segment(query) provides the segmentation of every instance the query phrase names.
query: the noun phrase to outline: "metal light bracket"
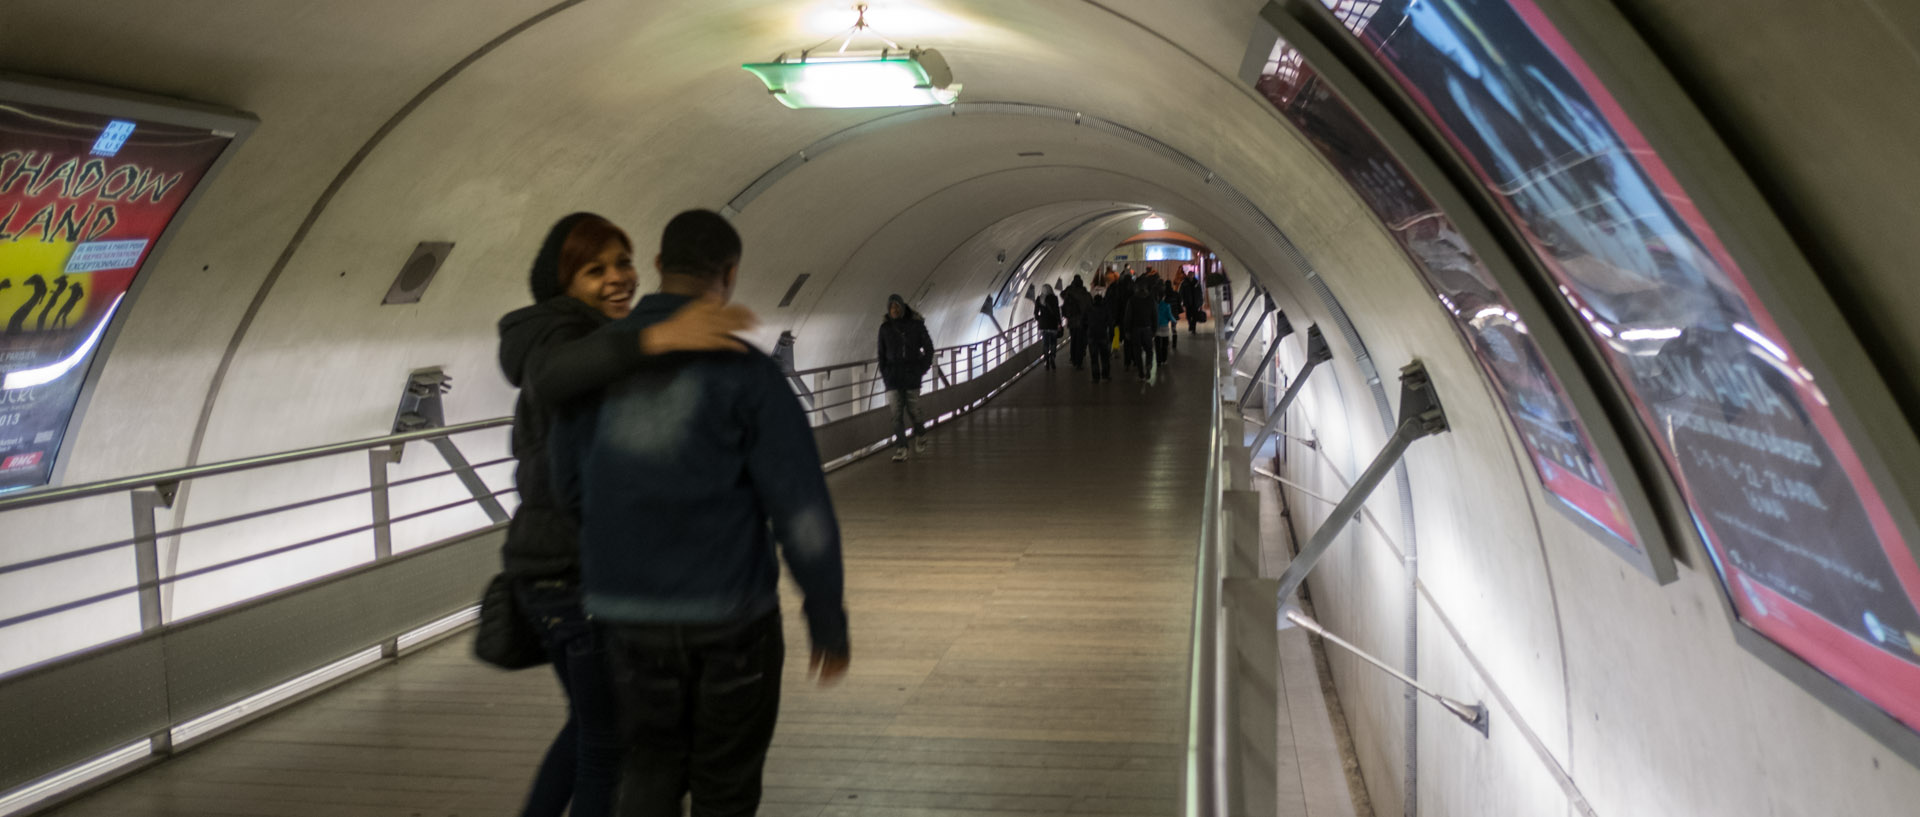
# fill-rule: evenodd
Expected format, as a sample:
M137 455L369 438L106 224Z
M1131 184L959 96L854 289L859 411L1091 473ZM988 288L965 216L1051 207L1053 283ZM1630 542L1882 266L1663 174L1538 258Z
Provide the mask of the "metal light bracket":
M1266 421L1252 443L1250 451L1260 451L1268 440L1275 434L1292 402L1298 397L1311 373L1321 364L1332 360L1333 356L1329 345L1316 324L1309 327L1306 342L1306 360L1300 373L1294 378L1283 396L1269 414Z
M1280 341L1291 335L1295 330L1283 310L1275 309L1274 316L1275 339L1269 345L1261 361L1251 376L1252 380L1242 393L1249 393L1255 390L1265 378L1280 344ZM1310 333L1318 332L1317 328L1310 327ZM1309 346L1314 335L1310 335Z
M1329 549L1337 536L1358 512L1366 499L1404 455L1414 441L1446 431L1448 426L1440 401L1423 364L1416 360L1401 370L1401 407L1397 426L1384 447L1354 483L1280 577L1279 602L1283 609L1305 581L1308 574ZM1287 619L1282 617L1281 628L1285 629Z

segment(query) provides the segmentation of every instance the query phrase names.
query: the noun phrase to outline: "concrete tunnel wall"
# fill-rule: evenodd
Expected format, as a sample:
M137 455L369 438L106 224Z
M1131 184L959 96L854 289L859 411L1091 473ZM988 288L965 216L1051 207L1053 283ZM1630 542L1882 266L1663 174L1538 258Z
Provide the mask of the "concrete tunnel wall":
M1710 574L1684 566L1678 584L1655 587L1547 505L1507 420L1444 314L1370 213L1265 102L1233 80L1259 1L874 4L889 36L941 46L967 89L962 99L1026 105L927 117L871 111L785 111L736 66L819 40L846 23L841 3L423 0L344 7L145 0L15 0L0 9L0 68L251 110L263 122L150 270L68 452L67 483L385 433L406 371L442 364L456 377L450 422L507 414L513 395L493 366L493 319L526 301L524 267L550 220L572 209L599 209L631 229L644 256L665 216L689 206L721 207L796 151L823 147L738 210L748 249L739 297L766 319L757 341L795 330L801 367L866 357L886 292L915 296L941 344L971 341L992 331L976 310L1024 250L1045 236L1063 237L1040 281L1099 257L1135 225L1111 213L1151 207L1269 286L1298 327L1326 327L1337 358L1306 390L1297 414L1326 456L1294 448L1289 468L1318 492L1337 495L1384 440L1369 388L1330 312L1262 222L1278 226L1332 291L1383 373L1420 357L1448 405L1452 433L1417 444L1408 460L1423 579L1434 600L1419 607L1421 678L1452 695L1490 700L1492 678L1521 717L1498 710L1487 740L1423 701L1419 708L1419 808L1427 815L1573 814L1569 795L1517 729L1526 726L1599 815L1906 814L1920 798L1918 771L1734 644ZM1707 104L1782 168L1779 184L1803 197L1790 222L1813 226L1824 282L1868 323L1877 363L1913 359L1920 342L1898 330L1910 235L1848 220L1859 207L1914 216L1920 160L1886 161L1886 141L1915 115L1854 82L1852 96L1822 97L1823 71L1772 63L1763 84L1737 75L1762 46L1713 34L1733 3L1621 3L1659 26L1648 36L1716 94ZM1400 655L1405 581L1391 542L1358 525L1319 571L1312 589L1327 626L1381 656ZM1405 798L1402 688L1379 673L1338 652L1331 662L1377 814L1400 813ZM1758 40L1894 79L1920 76L1903 7L1852 0L1896 24L1842 43L1820 10L1775 7ZM335 463L194 488L182 518L191 522L358 484L364 465ZM366 543L349 541L175 593L176 616L364 558ZM32 555L125 536L123 506L40 512L0 535L8 554ZM12 656L126 632L128 609L85 610L0 644ZM377 306L407 252L421 240L454 240L454 254L419 306ZM26 581L0 578L0 606L30 608L49 588L122 584L121 567L96 560ZM1814 100L1849 122L1846 153L1801 150L1815 126L1764 103L1773 94ZM251 530L183 545L179 570L245 551ZM533 20L425 97L375 144L381 125L475 49ZM1186 163L1115 131L1074 124L1073 113L1132 129L1191 158ZM1395 538L1402 529L1397 498L1382 489L1369 505ZM291 246L248 331L235 338L250 303ZM1326 507L1295 496L1296 525L1310 531ZM1196 165L1245 194L1258 212L1238 208ZM774 306L800 272L813 276L790 308ZM504 452L503 434L471 443L476 460ZM415 543L473 520L443 520L413 533ZM1299 368L1300 336L1286 341L1280 365ZM324 208L314 203L370 147ZM838 145L821 139L872 122Z

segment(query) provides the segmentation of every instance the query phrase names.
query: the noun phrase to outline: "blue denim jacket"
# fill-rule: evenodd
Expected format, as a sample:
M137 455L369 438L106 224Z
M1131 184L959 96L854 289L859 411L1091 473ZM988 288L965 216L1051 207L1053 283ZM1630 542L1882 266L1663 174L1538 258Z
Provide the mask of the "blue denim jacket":
M810 425L777 364L763 353L686 354L613 383L596 404L587 403L557 420L550 443L557 494L581 515L581 573L587 613L618 623L713 623L751 619L778 609L776 545L805 596L804 608L814 649L847 650L840 534ZM656 293L640 300L632 314L600 331L633 331L664 320L690 298Z

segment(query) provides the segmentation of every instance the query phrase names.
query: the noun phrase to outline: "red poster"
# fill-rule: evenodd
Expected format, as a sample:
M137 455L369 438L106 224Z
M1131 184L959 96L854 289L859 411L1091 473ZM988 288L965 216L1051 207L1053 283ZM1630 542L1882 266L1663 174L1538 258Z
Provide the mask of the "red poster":
M45 485L50 479L84 381L97 356L106 327L177 212L234 137L230 134L0 100L0 492Z

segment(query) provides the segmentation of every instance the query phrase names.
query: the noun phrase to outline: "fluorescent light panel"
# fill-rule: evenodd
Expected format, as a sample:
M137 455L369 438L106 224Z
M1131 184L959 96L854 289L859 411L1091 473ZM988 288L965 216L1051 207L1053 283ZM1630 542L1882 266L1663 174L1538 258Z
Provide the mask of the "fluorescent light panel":
M945 105L955 102L962 86L953 83L944 88L934 87L927 71L916 58L901 57L828 57L786 62L745 64L743 68L761 79L773 95L789 108L849 108Z

